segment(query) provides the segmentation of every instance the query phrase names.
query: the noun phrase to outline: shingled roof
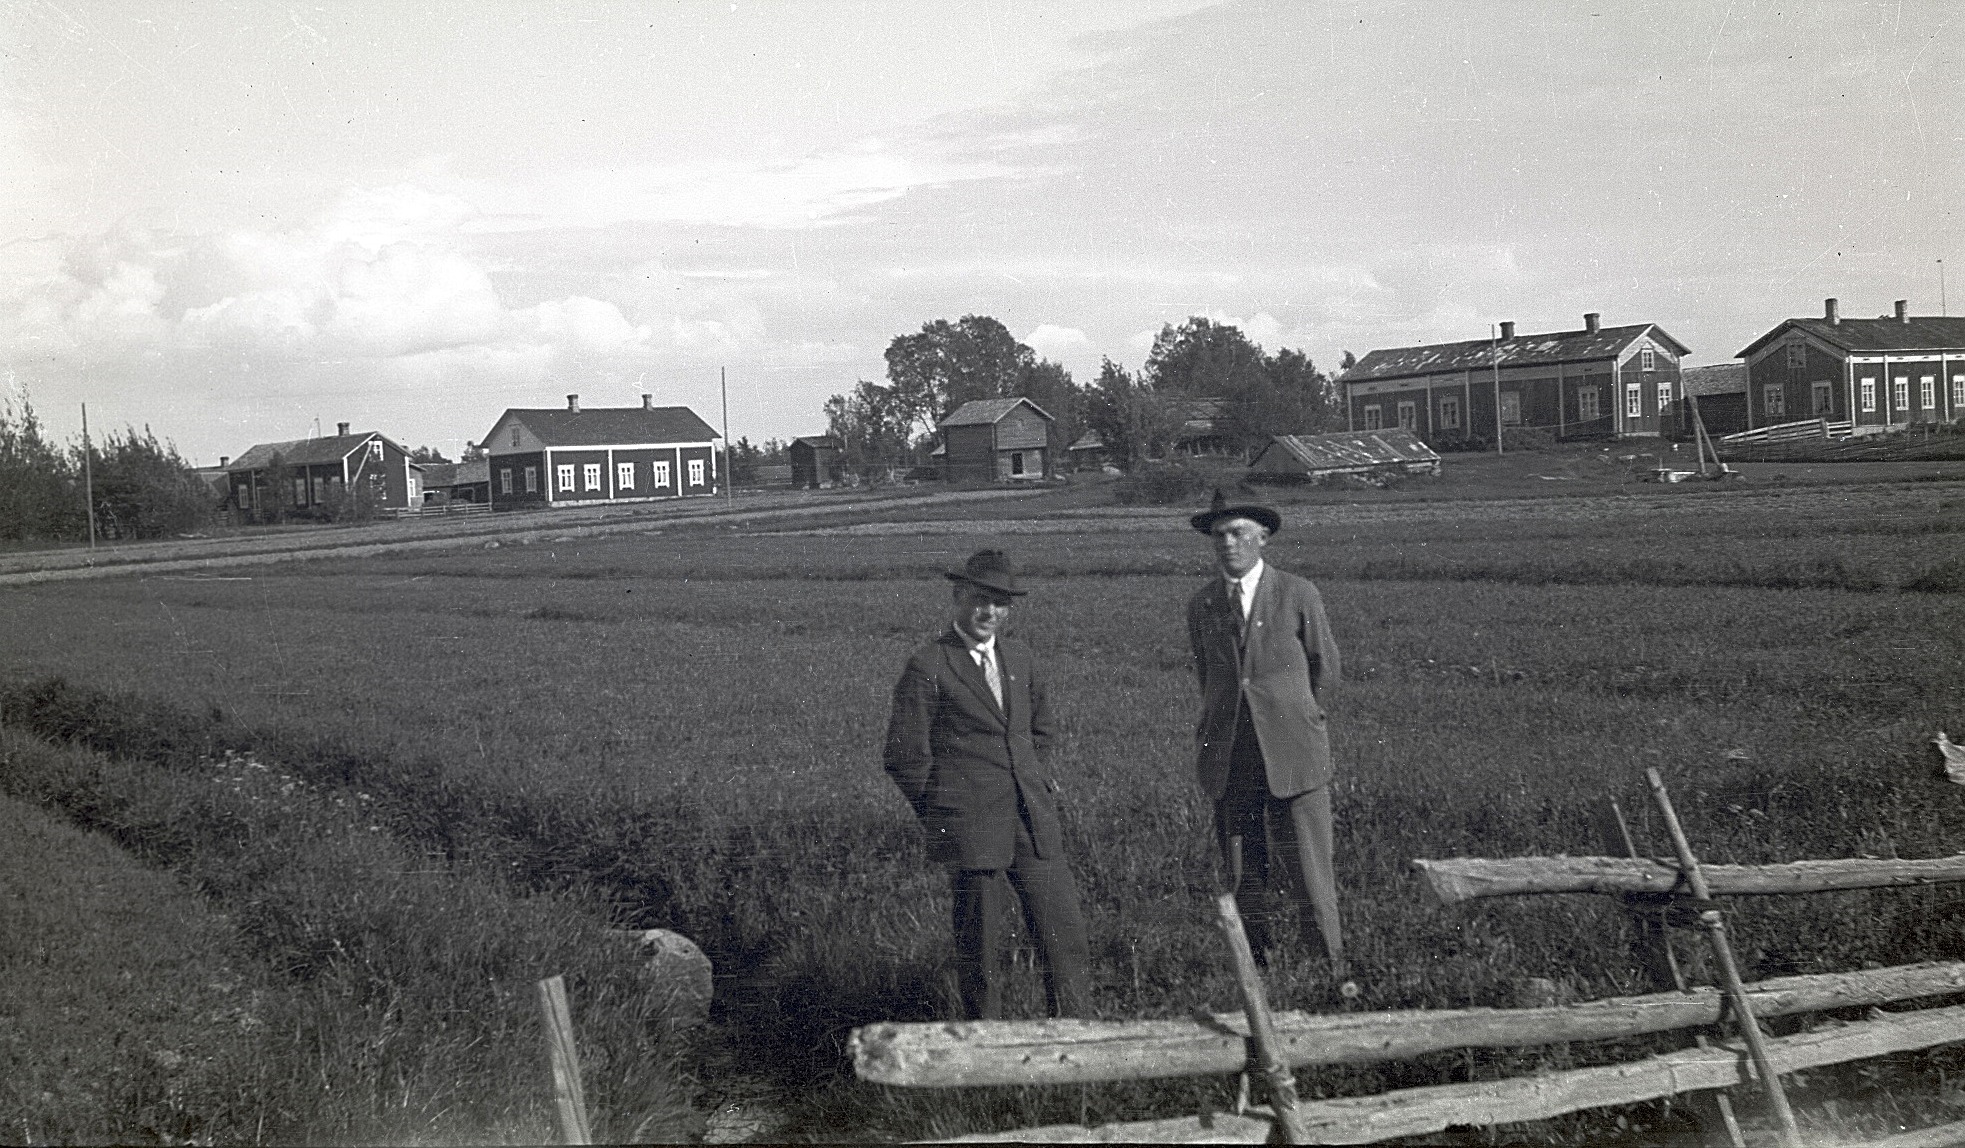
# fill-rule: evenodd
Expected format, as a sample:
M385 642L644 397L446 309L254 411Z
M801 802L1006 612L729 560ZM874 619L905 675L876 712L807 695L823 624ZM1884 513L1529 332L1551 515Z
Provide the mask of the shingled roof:
M1965 317L1921 316L1896 317L1889 316L1872 319L1840 318L1838 322L1822 317L1788 319L1738 353L1740 358L1748 357L1790 329L1797 329L1848 352L1929 351L1965 350Z
M999 421L1019 404L1026 404L1047 420L1052 417L1035 403L1026 397L973 400L964 404L941 421L938 426L988 425Z
M1307 473L1369 469L1380 466L1437 463L1441 457L1409 430L1393 428L1373 431L1310 435L1275 435L1251 463L1251 468L1278 471L1290 468L1283 460L1263 457L1276 450Z
M602 446L621 444L706 442L721 436L688 407L661 407L600 408L575 410L565 408L507 409L498 422L516 418L545 445L555 447Z
M1339 383L1355 382L1494 367L1497 350L1501 365L1511 367L1548 365L1613 358L1647 333L1682 356L1690 351L1653 323L1622 326L1519 336L1498 340L1476 340L1372 351L1339 377Z
M225 470L232 472L266 469L277 455L282 465L293 466L338 463L373 438L382 437L376 432L358 433L261 444L256 444L229 464Z
M1681 387L1684 394L1697 397L1703 396L1745 392L1748 382L1746 366L1742 363L1724 363L1681 370Z

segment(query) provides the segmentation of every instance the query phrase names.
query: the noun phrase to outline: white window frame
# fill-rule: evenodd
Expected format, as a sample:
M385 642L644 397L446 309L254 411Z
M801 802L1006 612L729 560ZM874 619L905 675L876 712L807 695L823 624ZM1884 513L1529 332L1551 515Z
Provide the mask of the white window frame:
M1668 380L1663 380L1657 383L1657 396L1658 408L1661 413L1669 409L1672 402L1672 383Z
M574 492L575 470L573 464L556 464L557 489L562 492Z
M500 480L500 493L504 495L510 495L514 493L512 467L502 467L499 472Z
M525 493L532 494L538 492L538 467L529 465L524 468L524 487Z
M1895 412L1901 413L1909 410L1909 381L1908 376L1894 376L1892 382L1892 397Z
M1874 413L1877 409L1877 379L1873 376L1866 376L1859 379L1859 386L1861 410L1865 413Z
M1512 390L1501 392L1501 420L1504 426L1522 426L1522 413L1521 392Z
M1803 370L1806 366L1806 345L1802 343L1793 343L1786 346L1786 364L1789 370Z
M1766 384L1763 389L1763 401L1764 413L1769 417L1785 417L1785 387L1780 384Z
M1936 410L1936 377L1931 375L1920 376L1919 392L1922 410L1928 412Z
M1645 347L1640 350L1640 370L1646 372L1655 371L1655 352L1653 348Z
M1460 425L1460 396L1456 394L1443 394L1440 399L1439 416L1441 429L1458 429Z
M521 427L515 424L511 429L511 447L516 448L521 447Z
M1642 391L1642 384L1632 383L1626 384L1625 407L1626 418L1643 418Z
M582 463L583 490L589 492L601 490L602 474L602 464L597 462Z
M1817 380L1811 384L1811 403L1812 413L1816 415L1829 415L1834 413L1834 402L1833 383L1825 380Z
M1012 451L1009 457L1009 472L1012 477L1022 477L1025 473L1025 463L1023 451Z
M707 484L705 459L689 459L688 464L688 482L691 487L698 487Z
M672 486L670 479L670 463L666 460L659 460L652 463L653 484L654 488L667 488Z
M1600 388L1596 385L1580 386L1577 392L1579 421L1592 421L1603 418Z
M1397 405L1398 428L1409 431L1417 431L1416 406L1415 401L1400 401Z
M1382 407L1377 404L1366 404L1362 412L1365 430L1373 430L1382 429Z
M616 484L618 490L633 490L635 486L634 464L630 462L616 462Z
M1951 377L1951 402L1954 409L1965 406L1965 374L1958 374Z
M372 459L379 460L384 459L384 445L380 439L369 441L368 446L369 455Z

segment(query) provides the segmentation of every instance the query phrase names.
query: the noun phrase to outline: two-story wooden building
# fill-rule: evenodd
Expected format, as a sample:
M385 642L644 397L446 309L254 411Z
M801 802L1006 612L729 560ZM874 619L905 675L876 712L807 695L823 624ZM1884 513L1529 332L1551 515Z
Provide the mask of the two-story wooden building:
M334 436L258 444L225 464L232 505L247 517L264 520L286 515L324 517L350 509L357 500L368 509L398 509L418 505L422 500L419 469L402 447L375 431L351 433L349 423L342 422Z
M570 394L565 408L508 409L499 417L483 444L489 468L491 506L495 508L566 507L656 500L717 493L721 486L714 429L687 407L655 407L647 394L640 407L582 409L577 394Z
M1050 448L1052 417L1026 397L970 400L938 423L943 439L942 474L947 481L1016 481L1050 478L1053 470Z
M1749 426L1761 427L1819 417L1831 423L1848 422L1857 433L1900 425L1953 420L1965 412L1965 317L1910 316L1906 300L1896 300L1893 314L1873 319L1843 318L1836 298L1828 298L1821 318L1788 318L1740 352L1748 375L1746 394Z
M1372 351L1339 377L1351 431L1403 428L1435 447L1494 441L1498 426L1541 428L1564 440L1654 436L1679 429L1679 363L1689 350L1653 323L1602 328L1595 312L1586 314L1581 330L1517 336L1514 322L1501 323L1499 338Z

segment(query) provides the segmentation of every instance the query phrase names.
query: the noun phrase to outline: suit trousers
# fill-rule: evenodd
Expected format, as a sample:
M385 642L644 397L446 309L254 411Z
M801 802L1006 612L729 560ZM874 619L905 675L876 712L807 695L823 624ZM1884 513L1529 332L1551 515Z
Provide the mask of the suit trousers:
M1323 786L1282 799L1271 795L1265 764L1248 706L1243 702L1237 725L1226 789L1214 808L1218 846L1253 950L1260 956L1273 943L1272 926L1277 912L1270 885L1279 877L1299 904L1313 916L1334 969L1344 970L1344 949L1334 867L1334 837L1329 786Z
M1074 878L1063 858L1038 858L1025 812L1020 801L1013 860L1008 869L951 869L957 986L965 1019L1003 1019L1003 994L1009 973L1006 949L1013 893L1021 899L1025 919L1043 967L1048 1003L1052 1016L1089 1017L1089 942Z

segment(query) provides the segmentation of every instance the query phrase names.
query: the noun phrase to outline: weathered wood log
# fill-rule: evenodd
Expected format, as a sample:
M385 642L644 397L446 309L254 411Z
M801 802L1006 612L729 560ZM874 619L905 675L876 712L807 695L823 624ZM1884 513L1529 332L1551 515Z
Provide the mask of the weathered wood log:
M1454 858L1414 860L1414 864L1443 903L1454 904L1481 897L1551 893L1669 893L1681 887L1678 865L1659 860L1606 857L1552 857L1505 859ZM1799 893L1919 885L1965 880L1965 853L1946 858L1909 860L1810 860L1761 866L1702 865L1714 895Z
M1625 1105L1693 1091L1736 1086L1753 1080L1746 1049L1728 1042L1724 1047L1693 1049L1622 1064L1514 1078L1401 1090L1372 1096L1300 1102L1298 1111L1313 1144L1360 1144L1437 1132L1454 1125L1512 1124L1546 1119L1586 1109ZM1777 1072L1785 1073L1965 1041L1965 1005L1902 1014L1771 1040L1770 1053ZM1241 1117L1217 1115L1089 1127L1063 1125L961 1137L960 1142L1105 1142L1260 1143L1270 1135L1272 1123L1254 1110Z
M1073 1083L1235 1073L1249 1063L1248 1028L1239 1012L1175 1019L1136 1021L1063 1020L877 1024L854 1030L850 1043L856 1071L864 1080L893 1085L936 1087ZM1530 1009L1415 1010L1377 1013L1309 1014L1293 1011L1274 1014L1279 1050L1291 1066L1395 1060L1458 1047L1504 1047L1611 1038L1717 1023L1723 998L1715 988L1699 989ZM1748 986L1753 1007L1759 1016L1789 1015L1834 1008L1872 1005L1965 991L1965 962L1944 962L1854 972L1773 979Z

